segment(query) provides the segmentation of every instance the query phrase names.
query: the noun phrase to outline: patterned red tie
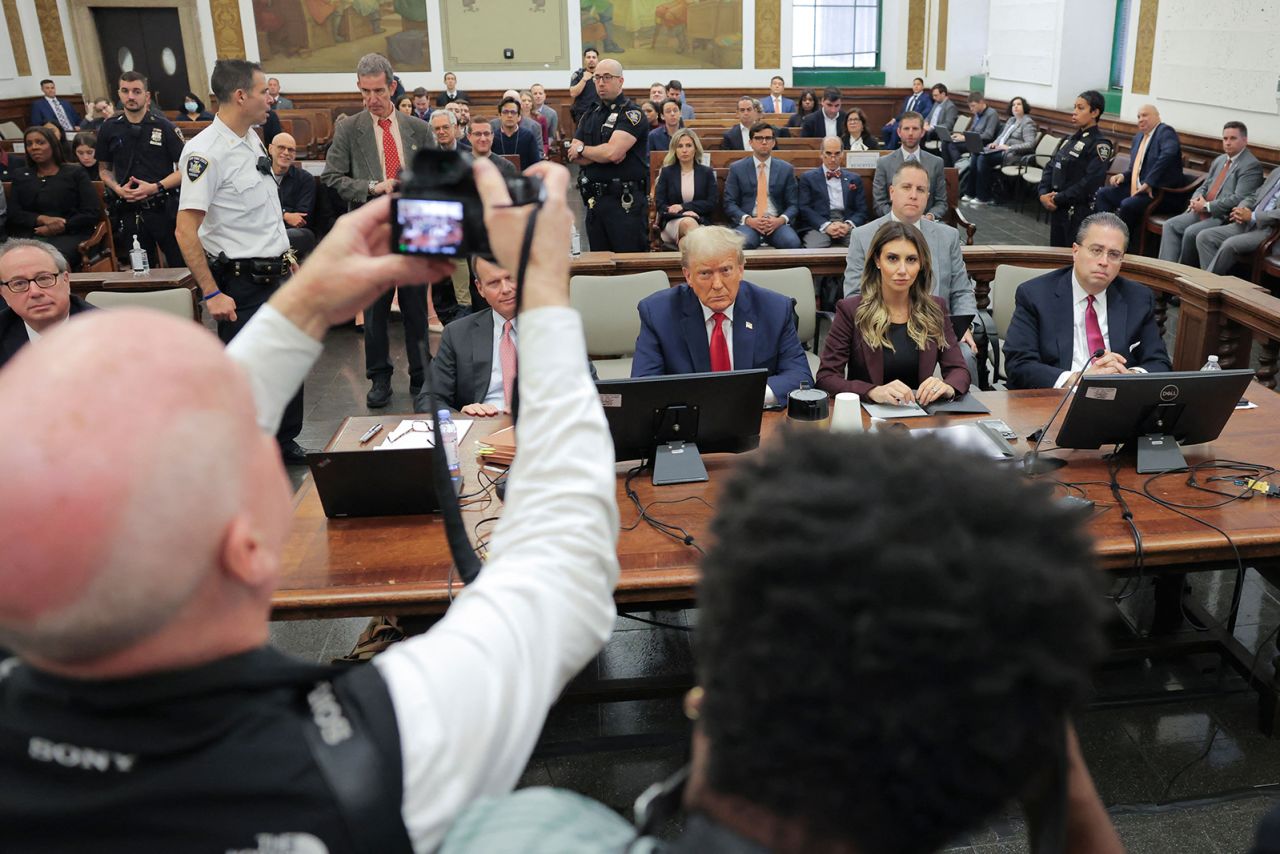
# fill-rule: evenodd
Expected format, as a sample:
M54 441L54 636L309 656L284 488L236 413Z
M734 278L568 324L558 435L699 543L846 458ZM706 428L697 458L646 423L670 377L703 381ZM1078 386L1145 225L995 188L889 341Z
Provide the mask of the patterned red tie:
M517 369L517 347L511 335L513 320L505 320L499 348L499 355L504 395L505 411L511 412L514 385Z
M391 119L379 119L378 123L382 131L382 137L385 175L385 179L393 179L397 177L401 168L400 158L391 129Z
M838 171L826 171L826 180L836 180L841 177L841 173Z
M1095 297L1090 294L1087 298L1087 304L1085 314L1085 320L1086 338L1089 352L1085 367L1087 368L1093 354L1100 349L1105 351L1106 347L1096 311L1094 307Z
M731 362L726 337L723 330L723 322L727 319L725 314L721 312L716 312L711 316L714 324L710 339L710 349L711 371L716 372L724 372L732 370Z

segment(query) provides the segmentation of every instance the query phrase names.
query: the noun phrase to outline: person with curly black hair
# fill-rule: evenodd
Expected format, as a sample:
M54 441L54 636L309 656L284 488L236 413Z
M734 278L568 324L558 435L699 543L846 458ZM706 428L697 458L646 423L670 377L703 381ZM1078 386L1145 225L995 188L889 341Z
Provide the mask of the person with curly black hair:
M740 462L722 490L700 582L696 643L698 684L685 703L694 721L692 759L682 797L686 818L681 838L652 850L715 852L856 852L860 854L925 854L980 825L1011 799L1027 800L1036 849L1105 853L1123 850L1083 763L1069 718L1089 690L1091 668L1104 653L1103 604L1086 531L1047 492L1014 473L926 438L807 432L792 433ZM520 840L520 850L624 851L637 832L607 810L572 794L530 788L465 813L445 840L444 853L515 849L503 841ZM674 777L659 800L671 801L681 785ZM650 800L641 817L657 815Z

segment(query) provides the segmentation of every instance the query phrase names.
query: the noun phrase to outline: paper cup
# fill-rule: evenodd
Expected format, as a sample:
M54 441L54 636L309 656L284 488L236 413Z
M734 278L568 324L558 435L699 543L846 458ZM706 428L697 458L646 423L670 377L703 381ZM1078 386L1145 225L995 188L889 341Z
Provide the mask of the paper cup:
M854 433L863 431L863 419L859 394L843 392L835 395L833 411L831 418L831 428L833 432Z

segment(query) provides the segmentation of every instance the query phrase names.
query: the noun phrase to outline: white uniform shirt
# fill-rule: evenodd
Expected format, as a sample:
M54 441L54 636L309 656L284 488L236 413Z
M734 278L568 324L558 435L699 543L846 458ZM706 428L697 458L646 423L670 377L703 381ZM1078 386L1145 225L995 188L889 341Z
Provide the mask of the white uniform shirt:
M214 257L223 251L229 259L280 257L289 247L277 185L274 175L258 172L257 163L267 153L256 133L251 128L243 138L238 136L216 116L211 125L191 139L184 147L179 164L182 177L179 210L202 210L207 214L197 234L205 250Z

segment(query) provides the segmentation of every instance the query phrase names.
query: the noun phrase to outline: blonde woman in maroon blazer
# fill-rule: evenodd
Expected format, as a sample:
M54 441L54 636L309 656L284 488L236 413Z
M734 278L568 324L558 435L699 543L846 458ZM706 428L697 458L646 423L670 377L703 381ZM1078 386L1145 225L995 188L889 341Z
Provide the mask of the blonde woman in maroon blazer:
M922 406L966 393L971 382L943 300L930 294L932 278L928 243L916 227L890 220L877 231L868 251L860 294L837 302L835 319L825 342L816 381L817 387L829 393L852 392L877 403L898 404L914 401ZM942 366L942 378L933 376L940 361Z

